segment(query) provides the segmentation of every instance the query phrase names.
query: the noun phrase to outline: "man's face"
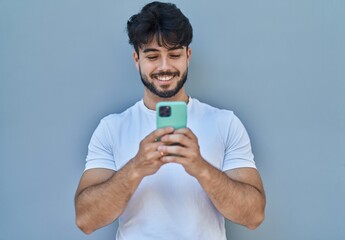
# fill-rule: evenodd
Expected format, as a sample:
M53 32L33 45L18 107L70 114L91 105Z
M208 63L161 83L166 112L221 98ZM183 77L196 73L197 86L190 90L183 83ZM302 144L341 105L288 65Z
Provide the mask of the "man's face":
M139 56L135 51L134 55L134 59L142 81L146 88L155 95L162 98L170 98L176 95L183 87L187 79L188 68L191 52L190 48L182 47L176 47L170 48L160 47L154 40L151 43L146 45L139 49Z

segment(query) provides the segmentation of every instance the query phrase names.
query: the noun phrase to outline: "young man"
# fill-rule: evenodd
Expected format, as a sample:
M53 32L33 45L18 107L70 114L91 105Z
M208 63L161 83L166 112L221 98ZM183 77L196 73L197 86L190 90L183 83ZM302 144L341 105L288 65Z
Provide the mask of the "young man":
M249 139L245 129L233 112L212 107L188 96L183 85L186 81L191 54L192 28L189 21L174 4L154 2L146 5L138 14L131 17L127 25L129 41L134 47L133 58L144 86L144 98L122 113L108 116L102 120L92 136L86 161L86 168L76 193L75 201L77 225L87 234L112 222L119 218L119 226L116 239L218 239L226 239L224 217L254 230L264 219L265 197L260 175L255 167ZM187 103L188 121L187 128L176 130L170 127L156 130L155 121L155 105L161 101L183 101Z

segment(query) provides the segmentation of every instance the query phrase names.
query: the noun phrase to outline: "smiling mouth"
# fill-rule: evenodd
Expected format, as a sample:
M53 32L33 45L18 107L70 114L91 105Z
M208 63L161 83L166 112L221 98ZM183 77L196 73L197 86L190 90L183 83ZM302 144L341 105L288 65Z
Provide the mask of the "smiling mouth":
M168 81L172 79L176 76L178 76L180 75L176 72L172 73L174 72L166 72L164 73L160 73L152 74L151 77L160 81Z

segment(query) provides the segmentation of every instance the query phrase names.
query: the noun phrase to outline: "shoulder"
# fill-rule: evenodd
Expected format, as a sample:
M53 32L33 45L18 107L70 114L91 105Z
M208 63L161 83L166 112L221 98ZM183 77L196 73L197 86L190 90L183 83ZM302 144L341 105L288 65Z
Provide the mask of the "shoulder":
M228 120L228 121L236 117L233 111L232 110L224 109L219 108L206 103L202 102L197 99L193 98L192 101L191 107L191 111L194 115L196 113L204 115L211 117L214 117L224 119L224 118Z
M134 115L139 111L140 107L140 101L139 101L133 105L125 110L121 112L117 113L110 114L102 118L100 122L101 122L102 125L114 126L114 124L118 124L122 122L126 122L126 120Z
M195 121L203 122L201 123L209 126L213 126L217 128L220 135L232 133L240 133L244 131L244 127L241 121L235 114L232 110L218 108L208 104L201 102L196 99L192 99L191 110L190 108L190 113Z

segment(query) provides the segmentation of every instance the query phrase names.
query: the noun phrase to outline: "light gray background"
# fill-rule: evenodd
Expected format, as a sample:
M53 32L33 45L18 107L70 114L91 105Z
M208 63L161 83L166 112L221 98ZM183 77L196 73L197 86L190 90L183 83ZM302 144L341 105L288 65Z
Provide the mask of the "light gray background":
M227 232L229 239L247 240L252 239L292 240L345 239L345 98L345 0L272 0L250 1L240 0L192 1L180 0L175 2L189 18L194 28L193 55L187 87L190 95L215 106L234 110L246 126L251 138L257 164L263 179L267 195L266 221L254 232L227 222ZM0 202L0 240L39 239L61 240L70 239L114 239L116 223L85 237L74 225L74 193L83 170L89 140L100 119L108 114L122 111L142 97L142 86L132 60L132 49L127 43L125 29L127 18L140 10L146 1L34 0L0 0Z

